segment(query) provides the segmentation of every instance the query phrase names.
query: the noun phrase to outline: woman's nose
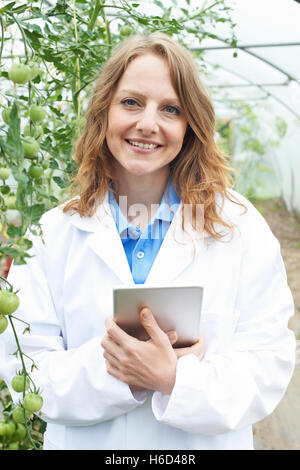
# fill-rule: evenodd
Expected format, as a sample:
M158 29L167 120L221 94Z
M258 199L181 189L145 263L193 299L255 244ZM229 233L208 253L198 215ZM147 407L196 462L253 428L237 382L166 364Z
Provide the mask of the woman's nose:
M142 114L136 124L136 129L140 131L144 134L158 133L159 127L157 121L157 114L155 110L144 110Z

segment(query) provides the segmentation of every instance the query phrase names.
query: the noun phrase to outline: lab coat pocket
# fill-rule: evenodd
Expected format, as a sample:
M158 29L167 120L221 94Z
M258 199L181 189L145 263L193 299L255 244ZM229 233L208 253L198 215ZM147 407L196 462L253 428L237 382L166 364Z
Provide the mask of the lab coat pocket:
M205 353L221 353L226 351L231 345L233 338L236 329L240 314L238 310L234 309L229 311L218 312L209 311L207 310L202 312L200 323L200 333L204 335L205 349Z

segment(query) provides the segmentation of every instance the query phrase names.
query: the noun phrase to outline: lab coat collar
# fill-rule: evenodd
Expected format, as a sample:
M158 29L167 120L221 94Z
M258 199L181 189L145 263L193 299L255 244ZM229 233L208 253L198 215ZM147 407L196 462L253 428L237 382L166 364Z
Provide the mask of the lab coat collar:
M128 263L123 245L110 209L109 198L107 192L102 203L98 205L96 212L90 217L81 217L77 212L70 217L70 222L79 229L90 233L89 238L89 244L91 248L114 272L123 284L135 284ZM183 270L191 263L203 243L203 238L196 233L191 224L187 223L185 227L188 233L183 231L181 217L182 202L180 202L178 209L175 214L167 233L146 280L145 285L150 284L152 285L164 283L168 283L178 277Z
M156 220L161 220L166 222L170 224L172 220L174 214L179 207L180 199L176 193L171 179L169 179L165 190L162 197L161 202L153 217L148 223L148 227L154 224ZM108 194L108 199L110 206L112 214L114 217L118 231L121 237L126 238L127 230L131 228L135 228L135 226L131 224L123 214L112 192L110 190Z

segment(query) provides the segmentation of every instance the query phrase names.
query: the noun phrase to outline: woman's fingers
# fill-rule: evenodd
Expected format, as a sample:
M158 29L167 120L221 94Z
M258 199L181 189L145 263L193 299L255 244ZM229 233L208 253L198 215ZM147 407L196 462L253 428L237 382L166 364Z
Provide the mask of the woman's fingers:
M193 345L191 347L181 348L174 349L175 352L178 359L179 358L189 354L192 354L199 358L200 361L204 355L205 351L204 335L200 335L199 340Z
M107 335L105 335L105 336L100 343L102 348L107 352L116 358L119 358L122 352L122 349L119 344L115 343L113 339L112 339Z
M142 325L149 335L151 340L155 343L158 344L160 343L165 344L166 339L166 335L164 332L159 326L153 314L149 308L143 308L140 313L140 317L141 323Z
M125 331L121 329L113 319L112 317L107 317L105 321L105 324L108 336L112 338L114 342L122 346L126 345L129 341L133 339L132 336L128 335Z
M116 360L116 357L112 355L108 352L105 349L103 355L107 362L109 362L111 366L112 366L117 369L119 368L119 362L117 358Z
M175 344L178 338L178 336L176 332L177 331L172 330L166 333L168 337L171 344L171 345Z

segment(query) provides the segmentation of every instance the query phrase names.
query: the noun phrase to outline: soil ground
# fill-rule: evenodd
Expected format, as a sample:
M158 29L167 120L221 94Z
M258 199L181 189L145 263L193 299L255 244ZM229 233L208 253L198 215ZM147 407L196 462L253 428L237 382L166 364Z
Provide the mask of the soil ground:
M286 267L288 283L293 295L295 306L295 311L294 315L289 322L289 327L294 331L297 341L296 365L292 379L286 392L280 403L271 415L253 426L254 430L255 450L300 450L300 340L300 225L300 216L287 211L283 202L279 199L271 199L273 200L259 201L253 204L262 214L268 223L273 233L279 241L281 246L281 253Z

